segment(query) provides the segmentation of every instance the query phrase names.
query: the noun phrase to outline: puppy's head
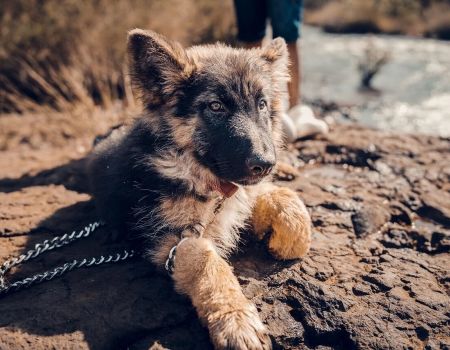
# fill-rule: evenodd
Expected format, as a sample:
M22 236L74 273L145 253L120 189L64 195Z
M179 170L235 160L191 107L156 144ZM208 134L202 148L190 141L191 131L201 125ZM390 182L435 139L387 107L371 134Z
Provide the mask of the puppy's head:
M156 33L139 30L134 30L129 33L128 46L133 83L139 90L149 117L157 130L169 137L176 147L191 150L199 162L208 168L220 179L245 185L257 183L270 173L276 162L276 150L281 140L280 122L281 100L288 79L287 70L288 55L285 42L281 39L275 39L266 48L249 50L235 49L222 45L198 46L185 50L177 43L171 42Z

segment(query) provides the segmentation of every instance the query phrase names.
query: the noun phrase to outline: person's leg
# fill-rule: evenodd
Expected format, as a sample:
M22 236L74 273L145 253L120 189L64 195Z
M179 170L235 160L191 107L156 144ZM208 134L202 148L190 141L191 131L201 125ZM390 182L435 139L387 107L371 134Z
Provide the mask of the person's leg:
M288 43L288 49L290 60L290 73L291 79L288 84L289 102L289 106L292 107L296 105L301 103L301 63L300 59L301 57L299 53L300 47L299 39L298 41Z
M266 34L267 8L264 1L258 0L234 0L238 31L238 40L242 42L246 48L253 48L260 47L262 40Z
M262 40L258 40L260 41L246 42L242 42L243 45L245 49L260 48L262 45Z
M328 128L325 122L316 118L312 109L305 105L301 104L301 71L300 48L300 33L303 5L303 0L268 0L268 14L271 20L274 37L280 36L285 39L288 44L288 49L291 63L290 70L291 80L288 86L289 98L289 109L283 119L283 129L285 133L287 141L293 141L298 138L327 132Z
M289 105L292 107L300 103L301 70L299 48L300 28L302 16L303 0L269 0L267 4L269 17L270 17L273 30L273 36L274 38L279 36L285 39L288 45L288 48L290 60L290 70L291 80L288 85L289 99Z

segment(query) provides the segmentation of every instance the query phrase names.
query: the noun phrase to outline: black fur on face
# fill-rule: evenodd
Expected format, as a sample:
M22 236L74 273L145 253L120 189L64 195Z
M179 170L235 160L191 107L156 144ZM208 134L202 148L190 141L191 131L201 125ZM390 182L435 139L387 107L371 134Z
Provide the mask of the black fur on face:
M190 84L184 88L184 92L177 106L177 116L199 119L192 141L197 159L211 170L221 179L244 184L252 184L269 174L276 161L275 147L272 134L273 120L270 110L271 97L269 91L263 87L270 84L270 77L264 77L264 73L256 66L252 68L248 66L240 67L230 58L228 63L226 60L219 65L212 65L198 73L193 75ZM255 79L256 75L261 78Z
M198 161L209 169L220 179L246 185L255 184L270 173L276 162L276 150L280 137L278 129L278 116L280 105L280 97L286 80L287 52L285 42L277 38L267 48L252 50L237 50L222 45L194 47L186 51L179 46L153 33L139 31L129 36L129 49L132 60L131 66L135 83L140 88L148 109L161 113L161 124L172 125L171 131L175 138L180 136L176 132L177 125L193 125L184 132L189 134L189 145ZM171 112L158 110L158 103L171 106Z

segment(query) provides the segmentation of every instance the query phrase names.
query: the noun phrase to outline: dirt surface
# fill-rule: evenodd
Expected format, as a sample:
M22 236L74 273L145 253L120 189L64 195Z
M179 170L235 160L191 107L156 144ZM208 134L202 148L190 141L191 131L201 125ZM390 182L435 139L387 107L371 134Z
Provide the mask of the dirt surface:
M300 170L296 178L278 182L297 191L310 210L315 226L311 253L302 261L280 262L272 259L263 246L246 234L241 251L231 259L244 292L257 306L272 335L274 349L450 349L449 311L450 255L450 141L433 137L391 134L351 125L334 125L329 136L299 142L283 157ZM75 271L59 279L12 294L0 297L0 349L122 349L139 350L148 349L156 341L170 349L209 349L208 333L200 324L189 301L173 291L170 277L157 273L148 262L138 258L122 264ZM119 120L120 116L76 116L70 117L40 116L7 116L0 119L0 262L17 255L44 239L80 228L95 218L94 206L89 196L83 171L84 157L88 152L94 136ZM14 280L35 271L45 269L75 257L91 256L121 250L122 244L110 242L107 226L89 238L48 254L13 272L10 278Z

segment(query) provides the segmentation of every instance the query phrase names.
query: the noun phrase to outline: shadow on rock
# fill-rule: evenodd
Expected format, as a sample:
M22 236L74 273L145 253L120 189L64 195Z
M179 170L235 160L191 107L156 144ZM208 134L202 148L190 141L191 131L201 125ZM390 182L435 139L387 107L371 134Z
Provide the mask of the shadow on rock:
M2 335L2 344L14 344L15 349L28 349L31 342L33 349L46 349L51 346L40 340L44 336L52 336L60 348L82 343L89 349L145 349L144 345L158 340L162 345L174 349L206 349L210 347L207 331L201 326L189 301L175 292L170 277L160 273L148 262L138 257L126 262L76 270L56 279L26 289L0 296L0 326L16 330ZM7 276L10 282L47 270L72 260L117 253L130 246L129 242L111 241L108 227L104 226L95 231L91 236L44 254L19 267ZM91 199L60 208L29 231L17 237L26 240L18 254L24 253L45 239L80 229L96 219L95 206ZM83 170L85 160L81 159L49 170L43 171L34 176L23 176L18 179L0 179L1 191L10 192L33 186L62 185L71 190L86 192L86 179ZM180 337L187 329L190 337ZM10 252L15 249L5 246Z
M87 158L81 158L53 168L44 170L34 175L30 175L26 174L17 179L9 178L0 179L0 192L8 193L20 190L27 187L38 186L59 185L63 185L68 189L73 191L86 193L89 191L87 178L85 171L86 162Z
M17 349L27 349L26 341L36 345L39 338L52 336L52 345L56 343L61 347L70 347L70 343L85 344L88 349L148 349L155 341L171 349L211 349L207 330L201 325L189 300L175 292L170 277L156 270L148 261L138 257L122 263L75 270L61 277L25 289L0 296L0 327L20 330L20 334L11 331L3 342L17 344ZM107 226L102 226L89 236L58 249L47 252L20 266L7 276L10 283L63 264L69 261L121 252L125 248L135 247L134 243L123 239L114 238ZM16 235L10 232L8 236L24 239L23 248L17 254L25 253L43 240L81 229L97 219L93 200L81 200L71 205L63 206L25 232ZM60 191L88 192L84 170L86 159L80 159L39 173L33 176L25 175L20 178L0 180L0 191L11 193L35 186L45 186L45 192L56 191L55 185L61 185L65 188ZM262 279L292 264L279 262L271 258L262 244L256 244L249 235L247 245L233 260L242 282L248 277ZM49 344L42 341L42 349L47 349ZM61 195L61 201L67 200L67 196ZM25 342L22 347L19 342Z

